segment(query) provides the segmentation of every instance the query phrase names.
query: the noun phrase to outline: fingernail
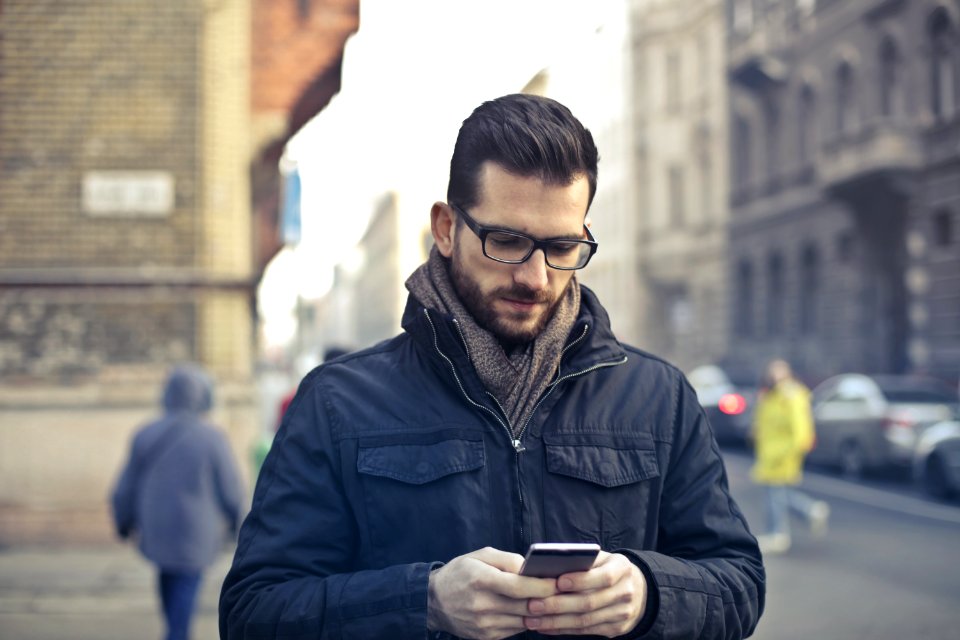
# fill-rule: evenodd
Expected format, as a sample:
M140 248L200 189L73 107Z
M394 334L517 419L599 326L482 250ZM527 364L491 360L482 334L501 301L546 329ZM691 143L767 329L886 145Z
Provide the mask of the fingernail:
M545 607L543 602L539 600L531 600L528 605L528 610L532 613L541 613L544 611Z
M530 629L535 629L541 627L541 622L540 618L525 618L526 627Z
M562 590L568 590L572 589L574 585L571 579L567 578L562 578L558 580L558 588Z

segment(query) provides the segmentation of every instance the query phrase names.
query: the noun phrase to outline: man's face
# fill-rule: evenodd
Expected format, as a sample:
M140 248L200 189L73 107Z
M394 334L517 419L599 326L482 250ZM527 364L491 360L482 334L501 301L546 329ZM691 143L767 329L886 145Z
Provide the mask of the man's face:
M487 258L483 253L481 241L465 224L458 224L451 250L451 277L460 298L476 321L507 346L531 342L546 326L575 272L554 269L546 264L543 252L538 249L523 264L503 264ZM558 237L584 237L583 228L589 197L589 185L585 175L567 186L547 185L537 178L518 177L507 172L498 165L488 162L483 166L480 176L480 201L467 211L480 225L497 227L524 233L538 239Z

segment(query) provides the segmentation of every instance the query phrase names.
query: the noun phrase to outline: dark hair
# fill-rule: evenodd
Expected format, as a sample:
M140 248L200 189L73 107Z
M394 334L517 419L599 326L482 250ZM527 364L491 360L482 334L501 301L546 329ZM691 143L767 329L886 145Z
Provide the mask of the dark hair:
M549 98L523 94L512 94L483 103L462 123L451 159L447 201L464 207L471 207L479 201L479 171L485 162L492 161L508 172L521 177L536 177L548 184L567 185L584 175L589 183L588 210L596 191L598 152L591 134L563 104Z

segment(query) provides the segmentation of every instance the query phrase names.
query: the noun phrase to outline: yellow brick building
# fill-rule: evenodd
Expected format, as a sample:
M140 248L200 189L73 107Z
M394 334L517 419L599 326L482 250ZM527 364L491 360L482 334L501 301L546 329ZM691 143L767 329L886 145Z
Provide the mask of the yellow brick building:
M4 0L0 6L0 544L111 541L106 499L135 429L158 411L159 388L172 363L197 360L214 374L218 386L214 420L228 429L242 469L258 425L253 391L255 274L249 189L250 143L250 0L86 0Z

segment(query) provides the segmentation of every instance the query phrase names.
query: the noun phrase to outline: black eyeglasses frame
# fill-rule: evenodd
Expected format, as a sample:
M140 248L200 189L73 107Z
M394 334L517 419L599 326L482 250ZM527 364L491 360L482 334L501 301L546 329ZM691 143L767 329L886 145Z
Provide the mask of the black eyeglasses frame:
M465 224L480 240L484 256L494 261L505 264L521 264L527 261L537 249L543 251L545 262L550 268L566 271L580 270L587 266L598 249L598 245L585 223L583 227L588 239L576 239L561 237L549 238L541 240L514 230L483 225L474 220L463 208L453 203L449 203L450 207L463 219ZM530 250L524 258L517 260L508 260L492 256L487 253L486 242L487 235L494 232L503 233L528 240L532 243ZM557 266L551 263L547 249L555 242L576 243L589 246L589 252L583 264L575 267L567 267Z

